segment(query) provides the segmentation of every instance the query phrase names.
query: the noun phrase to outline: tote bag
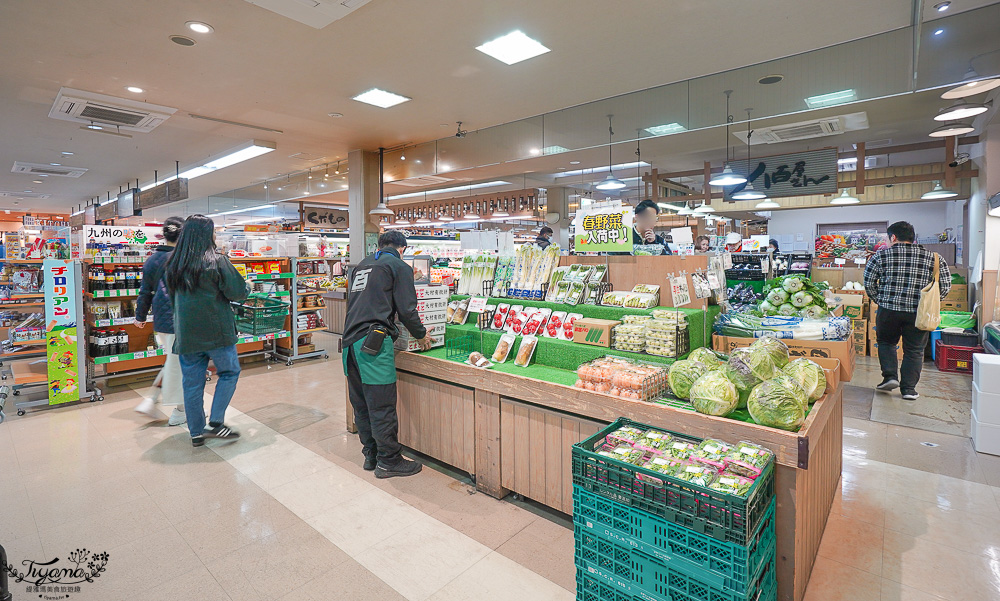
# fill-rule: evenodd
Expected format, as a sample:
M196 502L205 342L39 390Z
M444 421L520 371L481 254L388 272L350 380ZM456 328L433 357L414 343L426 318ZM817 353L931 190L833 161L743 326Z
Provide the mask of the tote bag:
M939 264L939 257L937 253L934 253L933 260L933 278L931 282L921 290L915 325L918 329L926 331L932 331L937 329L941 322L940 307Z

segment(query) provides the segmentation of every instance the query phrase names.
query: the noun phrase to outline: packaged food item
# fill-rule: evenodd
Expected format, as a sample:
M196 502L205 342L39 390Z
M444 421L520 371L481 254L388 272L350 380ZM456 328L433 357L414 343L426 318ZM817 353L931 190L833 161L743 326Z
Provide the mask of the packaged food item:
M627 293L622 302L621 306L627 308L633 308L648 309L656 306L658 299L658 295L647 293Z
M711 467L717 472L724 470L727 465L727 457L732 449L727 443L713 439L704 439L690 455L691 460Z
M583 318L582 314L572 313L568 313L563 323L563 326L560 338L563 340L573 340L574 336L573 324L577 319L581 319Z
M465 324L468 316L468 309L471 298L467 298L463 300L462 299L452 315L452 320L450 323L458 325Z
M607 435L605 439L607 443L617 445L626 444L631 445L643 437L645 433L642 429L629 426L625 426Z
M547 322L542 329L544 336L551 338L559 338L562 330L563 323L566 318L567 314L565 311L554 311L551 315Z
M550 302L559 303L565 303L570 287L571 281L563 280L557 283L555 292L552 298L554 299Z
M509 308L506 314L504 323L502 328L509 331L511 328L515 319L521 311L522 311L523 307L519 305L514 305Z
M728 494L744 497L748 494L753 485L754 480L740 475L728 472L724 472L708 484L708 488Z
M629 292L619 291L609 291L603 296L602 305L609 306L622 307L626 296L630 294Z
M655 456L642 465L643 468L666 475L673 475L679 466L683 464L683 460L671 457Z
M632 292L636 293L653 294L659 294L660 289L660 285L638 284L632 288Z
M598 283L602 282L607 272L607 265L595 265L594 268L587 281L590 282Z
M472 352L469 356L467 363L473 366L478 367L487 367L490 365L490 361L481 353L477 352Z
M524 327L535 313L539 311L537 308L527 307L523 310L518 312L512 321L508 330L510 332L516 335L522 335Z
M612 456L620 461L638 466L645 463L645 454L643 451L633 448L630 444L624 443L615 449Z
M446 314L446 323L452 323L453 317L461 301L452 301L447 305Z
M579 282L571 282L569 291L564 302L574 306L579 304L586 289L585 283Z
M492 329L503 329L510 307L509 304L500 303L493 317Z
M110 319L117 319L122 317L122 307L121 302L115 301L111 302L108 302L106 307L107 313L107 317Z
M521 367L527 367L530 362L537 345L537 336L531 335L525 335L523 337L514 361L514 365Z
M727 455L728 466L727 470L733 473L753 479L760 475L772 459L773 454L770 450L750 442L740 442L733 447Z
M612 333L612 347L617 350L636 352L644 352L646 343L644 332L644 326L640 324L621 324L613 328Z
M687 322L686 314L681 311L673 309L656 309L652 311L652 317L657 319L670 320L674 320L686 324Z
M516 338L513 334L504 334L500 339L492 356L492 361L495 363L505 363Z
M701 486L708 486L716 477L717 471L708 466L694 462L689 461L677 467L673 475L676 478Z
M692 452L696 449L695 445L689 442L675 439L669 445L662 453L661 455L673 457L677 459L685 460L689 458Z
M551 309L544 308L532 314L522 329L522 335L537 335L549 318L551 314Z
M649 430L643 434L641 438L635 442L635 447L646 451L661 454L671 445L674 439L669 433L653 430Z
M625 324L645 324L651 319L651 316L645 315L623 315L621 321Z
M553 272L549 281L548 289L545 300L548 302L555 302L555 298L558 288L558 284L563 281L570 268L567 265L562 267L557 267Z
M618 388L618 396L622 398L647 402L655 399L662 395L666 388L667 372L662 367L634 364L615 370L612 379L612 390Z

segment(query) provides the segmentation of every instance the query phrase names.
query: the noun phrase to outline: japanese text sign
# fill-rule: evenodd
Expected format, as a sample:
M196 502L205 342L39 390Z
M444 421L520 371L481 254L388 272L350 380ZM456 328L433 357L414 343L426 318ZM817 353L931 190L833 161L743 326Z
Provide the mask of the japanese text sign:
M91 225L83 228L84 243L129 244L145 244L154 245L162 243L162 227L141 227L98 225Z
M763 192L773 198L837 193L837 148L825 148L812 151L751 159L749 174L746 161L735 161L729 164L733 171L748 178L755 190ZM744 189L745 183L724 188L725 201L733 201L732 195Z
M632 207L621 207L619 208L603 208L580 211L576 216L575 237L575 247L577 252L623 252L630 253L632 249L632 236L634 212Z
M46 259L43 263L43 274L45 294L46 344L49 405L53 405L80 400L80 386L83 381L80 372L77 339L79 334L77 309L75 300L80 296L78 272L75 264L69 260Z

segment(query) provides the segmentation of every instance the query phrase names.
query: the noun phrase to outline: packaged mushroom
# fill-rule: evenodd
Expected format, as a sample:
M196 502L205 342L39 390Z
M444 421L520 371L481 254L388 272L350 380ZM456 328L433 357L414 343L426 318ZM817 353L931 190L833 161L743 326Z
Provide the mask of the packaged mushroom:
M492 356L492 361L495 363L504 363L509 355L511 348L516 340L516 336L510 333L502 335Z
M537 346L537 336L531 335L526 335L523 338L515 358L514 363L516 366L523 367L527 367L532 359L535 350Z
M484 368L488 368L492 366L492 364L482 353L474 352L470 354L468 359L466 363L475 367Z
M452 301L447 305L446 312L446 323L452 323L453 317L461 301Z

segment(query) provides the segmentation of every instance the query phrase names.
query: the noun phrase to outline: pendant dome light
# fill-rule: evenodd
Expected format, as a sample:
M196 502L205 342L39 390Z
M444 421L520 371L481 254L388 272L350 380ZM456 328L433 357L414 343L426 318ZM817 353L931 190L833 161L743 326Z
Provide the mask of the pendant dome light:
M980 114L988 111L989 107L981 103L967 103L964 99L960 99L950 106L939 110L938 114L934 116L934 120L939 121L949 121L960 120Z
M925 193L921 196L921 200L938 200L952 198L958 196L958 193L951 190L943 188L940 181L936 181L932 190Z
M974 57L970 62L970 66L963 79L963 82L943 93L941 97L944 99L959 99L974 95L1000 87L1000 78L984 79L979 79L979 75L971 65L972 60L979 57Z
M445 207L438 216L438 220L442 222L449 222L454 221L454 217L451 216L450 211L450 207Z
M727 115L726 122L726 150L727 152L726 163L722 172L714 177L709 181L709 185L725 187L746 183L747 179L741 175L734 173L729 163L730 158L729 155L730 148L729 141L730 125L733 120L729 107L729 102L731 94L734 90L725 90Z
M510 215L505 206L502 207L500 202L498 199L497 204L497 208L493 212L493 217L500 218L509 217ZM506 198L504 200L504 206L507 202Z
M612 152L612 143L613 135L612 121L613 115L608 114L609 124L609 173L607 177L595 186L596 189L604 191L615 190L619 190L626 187L625 183L614 177L613 173Z
M700 215L717 212L711 205L704 204L704 202L696 208L695 208L693 212Z
M395 220L395 224L400 225L409 225L410 221L405 217L405 214L401 213Z
M950 123L937 127L928 134L931 137L947 137L965 134L973 132L975 129L973 125L963 122L956 122L954 123Z
M766 194L754 189L752 182L747 181L745 187L741 190L731 195L731 198L735 200L761 200L766 199ZM752 109L747 109L748 120L747 121L747 175L751 173L750 165L751 159L751 147L752 133L750 116Z
M678 216L689 216L694 214L694 211L689 208L686 201L683 206L677 213Z
M847 205L858 204L860 203L860 199L850 195L847 189L844 189L841 195L831 200L830 205Z
M470 202L469 207L464 211L463 219L470 220L477 220L481 217L473 211L473 207Z
M766 198L755 205L755 209L772 209L781 208L780 204L773 200L768 198Z
M384 149L380 147L379 152L379 204L368 213L373 216L392 216L396 213L387 207L384 192L384 168L383 161Z

